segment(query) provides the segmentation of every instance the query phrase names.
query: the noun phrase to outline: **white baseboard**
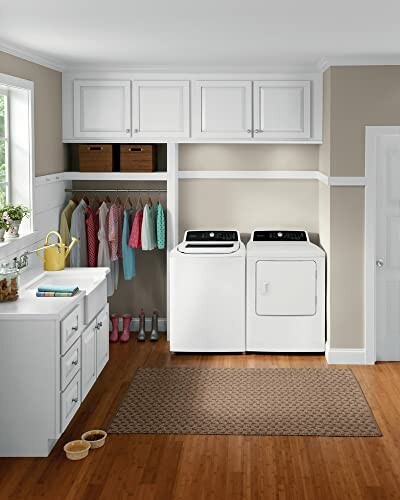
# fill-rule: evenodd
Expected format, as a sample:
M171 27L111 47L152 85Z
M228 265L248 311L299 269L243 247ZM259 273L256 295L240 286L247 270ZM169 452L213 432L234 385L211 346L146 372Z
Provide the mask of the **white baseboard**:
M159 318L158 321L158 331L161 333L165 333L167 330L167 319L165 318ZM136 317L131 319L130 331L138 331L139 329L139 318ZM152 318L150 317L146 317L145 320L145 331L150 332L152 327ZM123 327L123 321L122 316L120 316L119 321L119 330L122 331ZM110 322L110 331L111 329L111 320Z
M362 365L366 364L366 354L365 349L359 349L349 348L345 349L337 348L330 348L327 344L326 348L325 355L328 364L343 364Z

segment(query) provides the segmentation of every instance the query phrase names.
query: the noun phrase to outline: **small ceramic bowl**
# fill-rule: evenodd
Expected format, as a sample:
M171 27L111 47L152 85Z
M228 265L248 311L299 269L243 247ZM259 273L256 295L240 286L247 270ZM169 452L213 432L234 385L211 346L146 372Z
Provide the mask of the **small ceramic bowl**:
M90 445L87 441L81 440L75 440L68 443L64 446L64 450L68 459L73 460L80 460L87 457L90 449Z
M91 449L96 449L101 447L105 444L106 436L107 438L107 433L103 430L90 430L81 435L81 439L86 442L90 444Z

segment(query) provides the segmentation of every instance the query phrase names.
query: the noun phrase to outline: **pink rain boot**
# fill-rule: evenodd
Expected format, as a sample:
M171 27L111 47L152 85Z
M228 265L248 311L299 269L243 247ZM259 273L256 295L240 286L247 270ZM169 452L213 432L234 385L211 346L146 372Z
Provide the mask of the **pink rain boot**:
M123 314L123 332L120 338L120 342L124 343L129 341L130 337L130 333L131 315L127 314Z
M112 331L110 332L109 339L110 342L118 342L118 332L119 334L118 328L119 318L117 314L113 314L111 317L112 327Z

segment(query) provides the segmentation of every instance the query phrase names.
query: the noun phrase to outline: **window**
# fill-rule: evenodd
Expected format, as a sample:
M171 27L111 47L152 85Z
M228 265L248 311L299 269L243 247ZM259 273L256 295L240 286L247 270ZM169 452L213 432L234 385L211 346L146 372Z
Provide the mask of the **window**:
M8 93L7 89L0 87L0 208L9 201L9 177L8 136L9 132L8 117Z

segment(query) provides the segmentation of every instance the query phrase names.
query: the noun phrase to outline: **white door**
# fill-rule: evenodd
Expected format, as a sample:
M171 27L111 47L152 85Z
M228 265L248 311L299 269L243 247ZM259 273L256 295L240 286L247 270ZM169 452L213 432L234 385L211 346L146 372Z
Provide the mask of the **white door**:
M248 139L252 137L252 81L196 81L194 85L192 124L193 136L197 138L222 138L231 139L238 138Z
M74 137L79 138L125 138L131 136L131 110L130 81L92 80L74 80Z
M270 140L278 139L282 140L305 139L310 138L311 128L310 118L311 114L310 93L310 81L269 81L254 81L254 135L255 139Z
M316 271L317 267L315 261L271 261L257 261L256 266L256 314L262 316L307 316L316 314Z
M96 368L96 360L97 356L96 347L96 321L94 320L87 328L82 335L82 359L81 372L82 380L81 384L82 396L82 400L84 399L96 380L97 375Z
M379 137L377 143L376 172L376 260L376 360L400 361L400 136L396 135Z
M109 359L109 308L108 304L100 313L97 317L96 322L96 341L97 351L96 362L96 366L97 378L107 363Z
M157 137L161 138L176 137L189 137L189 81L134 81L132 89L132 119L133 137Z

